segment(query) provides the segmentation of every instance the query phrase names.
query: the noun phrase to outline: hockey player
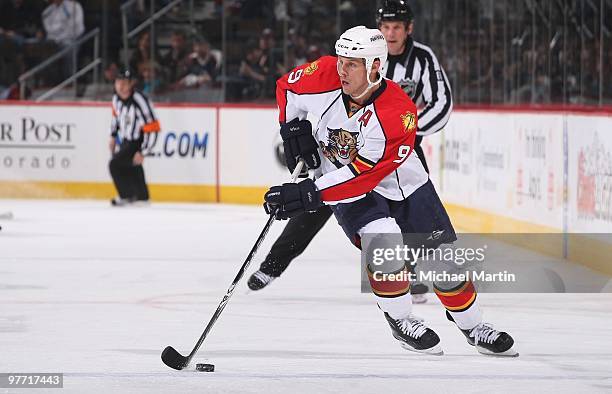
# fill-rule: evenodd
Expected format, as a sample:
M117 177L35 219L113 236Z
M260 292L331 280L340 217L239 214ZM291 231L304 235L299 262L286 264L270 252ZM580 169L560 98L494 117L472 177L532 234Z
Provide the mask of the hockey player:
M386 77L398 83L417 106L419 118L414 149L424 168L429 172L424 153L421 147L422 137L439 131L447 124L452 108L452 96L449 84L443 69L431 49L413 40L412 36L414 15L409 6L402 0L387 0L376 13L378 26L387 41L389 53L388 60L384 68ZM298 216L290 220L258 270L249 278L248 285L252 290L259 290L281 275L293 259L303 252L310 242L331 216L331 210L325 206L312 213ZM412 302L419 303L426 302L425 294L428 290L427 285L416 282L411 285L411 293L415 296Z
M438 231L437 245L456 241L454 229L414 149L417 126L417 111L415 105L396 83L383 79L380 70L387 57L387 44L380 30L358 26L344 32L335 44L337 57L326 56L314 62L298 67L277 81L277 102L280 111L281 135L286 143L288 159L302 159L311 167L319 166L316 181L306 179L297 184L289 183L272 187L265 196L267 212L276 212L277 219L285 219L317 210L323 203L329 205L349 239L358 247L363 234L432 233ZM442 354L439 336L421 320L413 316L409 281L406 274L403 280L379 280L370 275L370 282L373 292L394 336L404 348L421 353ZM447 317L456 323L471 344L484 354L518 355L512 348L514 342L510 335L496 330L483 322L472 282L445 282L437 285L436 293L447 311ZM319 118L317 130L313 133L311 124L306 118L309 113ZM395 273L407 270L403 261L398 261L393 268ZM410 218L418 213L418 229ZM323 152L323 160L318 153L318 147Z

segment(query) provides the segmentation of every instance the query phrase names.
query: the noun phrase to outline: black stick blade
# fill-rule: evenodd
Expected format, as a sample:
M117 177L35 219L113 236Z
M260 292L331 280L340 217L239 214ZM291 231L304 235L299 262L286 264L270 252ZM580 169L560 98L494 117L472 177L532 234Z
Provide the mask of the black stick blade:
M171 368L178 370L184 369L188 364L188 358L183 356L171 346L167 346L163 351L161 355L161 358L164 363Z

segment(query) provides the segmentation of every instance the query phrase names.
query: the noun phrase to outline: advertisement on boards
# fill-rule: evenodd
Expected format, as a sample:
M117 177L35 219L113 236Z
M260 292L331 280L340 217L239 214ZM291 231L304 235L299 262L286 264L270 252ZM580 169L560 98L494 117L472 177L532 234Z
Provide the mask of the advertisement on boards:
M2 116L0 122L0 181L111 182L108 170L111 113L110 106L99 105L89 106L5 106L1 108ZM161 125L161 132L153 134L148 145L143 150L145 157L144 165L148 181L152 183L177 184L215 184L216 148L216 108L179 108L157 107L156 112Z
M608 118L589 116L569 116L568 121L568 223L571 232L612 232L612 118Z

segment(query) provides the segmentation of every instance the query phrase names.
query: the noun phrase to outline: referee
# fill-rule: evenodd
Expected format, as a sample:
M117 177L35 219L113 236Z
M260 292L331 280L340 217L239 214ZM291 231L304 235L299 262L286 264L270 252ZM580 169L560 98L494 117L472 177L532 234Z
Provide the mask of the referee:
M412 35L414 26L412 9L402 0L387 0L377 12L378 27L385 37L388 47L388 58L384 69L386 73L385 77L394 81L401 87L417 106L418 112L418 124L417 135L414 148L425 169L429 174L429 171L421 145L424 136L440 131L448 122L452 108L452 96L449 82L445 73L432 50L427 46L413 40Z
M388 59L383 69L385 77L399 84L416 105L418 110L418 126L414 149L426 171L429 172L424 153L420 145L424 136L440 131L447 124L452 108L452 95L446 75L433 52L430 48L412 39L414 14L404 0L386 0L377 12L378 27L385 37L388 47ZM332 214L331 209L327 206L323 206L313 213L306 213L290 219L282 233L275 242L266 258L259 268L249 279L247 284L251 290L258 290L264 288L273 280L281 275L295 257L301 254ZM423 294L429 290L425 284L412 282L411 291L415 304L427 301Z
M117 76L114 84L115 90L112 100L111 136L109 146L112 157L109 163L109 168L118 196L111 200L111 204L115 206L122 206L137 202L149 202L149 194L142 165L144 158L143 151L148 145L152 133L160 132L160 125L155 115L151 101L144 95L134 89L135 81L131 72L127 70Z

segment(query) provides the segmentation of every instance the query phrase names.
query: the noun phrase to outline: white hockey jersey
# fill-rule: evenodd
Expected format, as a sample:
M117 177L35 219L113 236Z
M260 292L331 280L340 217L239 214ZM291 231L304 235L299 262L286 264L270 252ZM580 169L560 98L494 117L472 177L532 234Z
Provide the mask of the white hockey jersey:
M279 119L282 124L297 118L305 119L308 113L313 114L320 119L314 135L319 144L322 161L315 183L321 193L321 199L328 204L358 200L372 190L391 200L399 201L405 199L428 180L428 175L413 150L417 127L417 112L414 104L398 85L391 81L383 79L379 88L375 91L362 108L353 113L348 110L349 98L342 93L340 80L336 69L337 57L325 56L311 63L300 66L277 81L276 97L280 112Z

